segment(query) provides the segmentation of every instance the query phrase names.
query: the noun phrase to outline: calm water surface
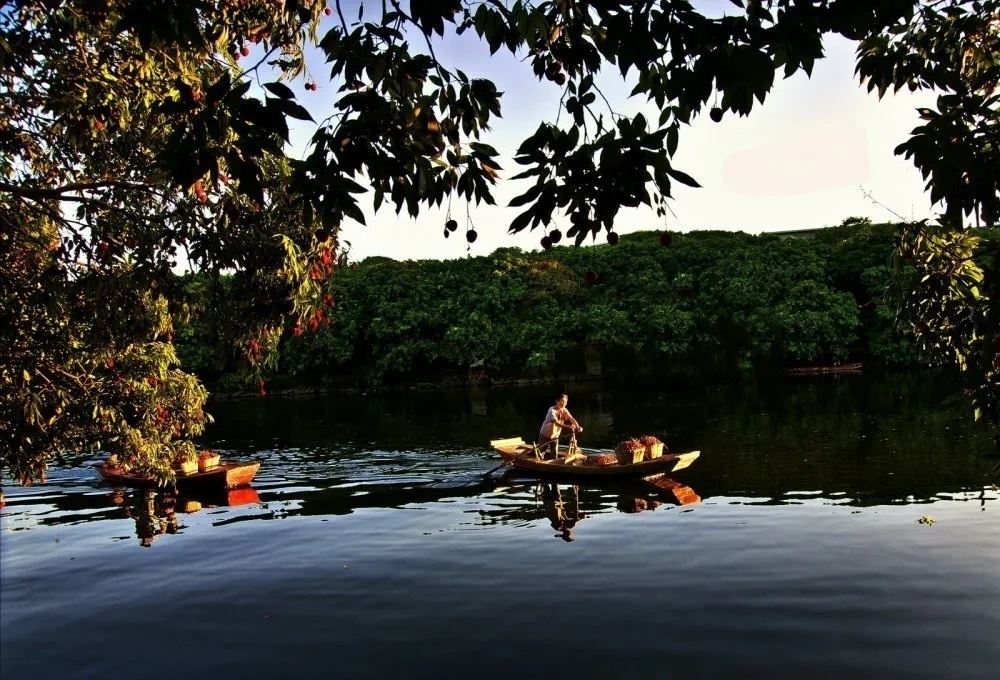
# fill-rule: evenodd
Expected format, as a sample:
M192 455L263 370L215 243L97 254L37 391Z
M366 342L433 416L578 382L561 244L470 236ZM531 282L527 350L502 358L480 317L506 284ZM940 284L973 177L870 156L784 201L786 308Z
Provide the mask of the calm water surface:
M492 437L533 436L552 398L549 387L215 402L216 421L204 443L231 457L257 458L264 462L252 488L235 493L173 498L109 486L92 470L97 458L76 458L54 469L43 486L4 488L8 503L0 512L0 674L4 678L258 678L644 677L914 678L996 678L1000 667L1000 503L991 477L990 440L970 423L964 404L942 402L952 389L943 377L923 376L781 379L767 383L668 385L640 390L592 384L571 387L570 408L585 427L581 445L607 447L627 436L657 434L674 452L700 448L703 456L667 490L647 485L544 485L528 477L484 473L497 463L487 444Z

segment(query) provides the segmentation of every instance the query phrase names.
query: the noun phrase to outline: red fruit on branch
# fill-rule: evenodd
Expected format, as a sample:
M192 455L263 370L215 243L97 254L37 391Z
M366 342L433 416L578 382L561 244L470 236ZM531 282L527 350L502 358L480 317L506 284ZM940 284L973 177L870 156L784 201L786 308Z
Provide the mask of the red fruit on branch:
M669 232L665 232L660 235L659 240L661 246L667 247L671 246L672 242L672 236Z
M593 271L587 271L585 275L585 280L588 285L592 285L596 284L599 278L597 273Z
M618 244L620 240L619 236L616 232L612 231L607 234L607 242L613 246Z
M477 238L477 232L473 229L467 231L466 237L468 242L471 243L475 242Z

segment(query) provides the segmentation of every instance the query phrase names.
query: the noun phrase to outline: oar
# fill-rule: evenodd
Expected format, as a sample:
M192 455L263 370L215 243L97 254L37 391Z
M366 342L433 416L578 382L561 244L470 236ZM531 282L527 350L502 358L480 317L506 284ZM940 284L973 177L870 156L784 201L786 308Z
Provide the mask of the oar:
M538 447L534 447L517 456L506 460L499 465L484 474L484 478L490 475L494 472L512 464L514 462L529 454L535 454Z

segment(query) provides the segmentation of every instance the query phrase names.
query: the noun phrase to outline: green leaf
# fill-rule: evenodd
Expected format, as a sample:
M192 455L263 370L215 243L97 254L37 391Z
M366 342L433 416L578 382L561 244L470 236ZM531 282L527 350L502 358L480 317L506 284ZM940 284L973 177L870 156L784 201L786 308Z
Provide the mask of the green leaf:
M264 88L280 98L285 100L294 99L295 95L289 87L283 83L279 82L264 83Z
M287 100L282 100L280 105L283 112L288 116L300 120L315 122L308 111L302 106L295 102Z
M700 188L701 186L697 181L688 174L674 168L667 168L666 172L675 179L685 185L696 188Z

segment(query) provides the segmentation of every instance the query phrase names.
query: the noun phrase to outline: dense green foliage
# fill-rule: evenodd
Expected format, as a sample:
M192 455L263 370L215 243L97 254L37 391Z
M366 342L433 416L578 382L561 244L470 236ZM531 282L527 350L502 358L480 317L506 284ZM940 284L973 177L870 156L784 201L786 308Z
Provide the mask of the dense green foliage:
M871 366L927 365L930 355L920 356L915 341L898 327L890 290L895 235L900 226L853 219L805 238L725 232L660 233L642 232L625 236L617 246L559 247L533 254L507 247L488 256L448 261L405 261L371 258L339 271L329 284L339 303L331 313L332 324L282 343L277 369L303 386L350 380L363 384L440 379L448 375L463 380L471 363L481 360L493 376L532 376L537 369L552 370L554 358L595 353L609 362L626 361L634 368L670 373L691 365L722 372L763 365L775 367L860 360ZM210 380L219 373L200 373L211 348L181 334L180 355L202 363L188 366ZM221 390L233 384L223 380Z

